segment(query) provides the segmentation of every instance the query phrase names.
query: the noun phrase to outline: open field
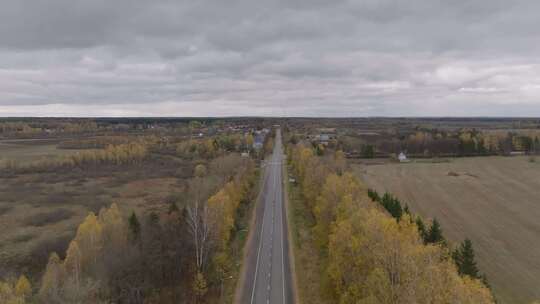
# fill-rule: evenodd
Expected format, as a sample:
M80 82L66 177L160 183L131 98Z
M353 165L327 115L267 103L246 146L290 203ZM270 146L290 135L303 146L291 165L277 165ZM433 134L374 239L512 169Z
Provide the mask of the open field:
M81 150L73 149L58 149L57 146L60 140L0 140L0 162L3 161L10 160L16 161L22 164L29 162L47 159L48 160L59 158L63 156L74 154Z
M20 175L0 174L0 273L20 272L36 274L42 271L51 251L56 251L62 256L69 241L73 238L76 228L90 211L96 212L114 202L126 213L131 211L146 212L164 207L169 199L182 203L182 192L186 186L187 178L191 173L191 167L187 164L170 160L152 160L143 166L121 167L108 167L85 171L78 169L63 172L24 174ZM179 176L176 171L187 165L185 169L186 176Z
M62 256L77 227L90 212L97 212L102 208L116 203L127 213L132 211L147 212L161 208L172 200L181 203L186 184L192 173L192 164L179 158L162 156L153 156L142 164L127 166L101 165L97 167L77 168L58 168L54 170L19 172L4 168L0 168L0 276L21 273L37 278L47 261L49 254L54 251ZM13 161L21 165L60 158L82 151L81 149L60 149L56 147L65 139L18 139L0 140L0 161Z
M408 163L402 164L390 163L375 165L354 165L354 170L365 182L368 186L380 192L388 191L394 194L403 202L408 203L412 210L426 218L436 217L441 223L446 237L453 242L458 242L467 237L473 241L480 270L486 274L500 303L527 303L540 297L540 214L540 162L530 162L527 157L505 158L501 157L456 158L444 163Z

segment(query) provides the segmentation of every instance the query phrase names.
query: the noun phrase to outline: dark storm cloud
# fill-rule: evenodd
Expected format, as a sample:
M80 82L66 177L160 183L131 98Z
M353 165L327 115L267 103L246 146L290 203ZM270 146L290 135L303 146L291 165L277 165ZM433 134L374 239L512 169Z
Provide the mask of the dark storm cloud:
M0 115L308 115L312 116L401 115L540 115L540 60L536 57L540 50L540 5L537 1L467 0L450 1L436 0L338 0L256 1L100 0L27 0L9 1L5 0L0 13Z

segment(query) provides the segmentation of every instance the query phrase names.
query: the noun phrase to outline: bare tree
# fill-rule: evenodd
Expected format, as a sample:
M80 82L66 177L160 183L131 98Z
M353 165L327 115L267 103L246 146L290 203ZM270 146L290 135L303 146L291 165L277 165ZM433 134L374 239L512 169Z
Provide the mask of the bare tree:
M195 176L196 182L195 197L193 203L188 206L186 220L193 242L195 249L195 259L197 269L200 273L203 269L204 263L209 248L210 220L206 204L201 204L201 194L203 179L206 174L206 168L202 165L197 165L195 169Z
M193 205L187 208L187 215L186 219L189 229L189 231L192 237L195 249L195 257L197 269L198 271L202 271L207 253L210 232L209 217L208 211L206 206L200 206L199 202L196 201Z

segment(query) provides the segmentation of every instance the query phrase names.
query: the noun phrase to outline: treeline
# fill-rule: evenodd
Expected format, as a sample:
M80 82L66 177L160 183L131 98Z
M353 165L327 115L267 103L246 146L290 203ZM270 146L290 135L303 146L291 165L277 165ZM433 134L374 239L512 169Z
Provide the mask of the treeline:
M53 118L49 121L45 121L41 120L29 122L25 121L14 121L0 122L0 134L5 135L25 135L59 133L73 133L92 132L96 131L100 128L97 123L93 121L85 119L82 119L78 122L55 121Z
M464 129L456 131L442 131L435 129L423 129L408 135L392 134L384 134L371 139L362 140L351 136L340 139L338 146L350 153L359 157L368 158L393 154L398 154L403 151L416 157L453 156L508 155L512 150L531 154L540 152L540 132L535 130L507 131L482 131L474 129Z
M460 276L447 248L436 243L425 244L413 219L408 213L402 211L398 222L379 205L375 203L368 197L366 187L352 174L346 171L346 164L337 165L342 156L326 157L317 157L312 148L297 145L288 147L289 160L299 183L305 203L315 219L313 233L323 261L325 275L330 285L328 297L342 303L494 303L491 293L480 280L467 276Z
M148 155L148 149L145 143L133 142L131 143L116 145L110 145L103 149L83 151L77 153L71 156L66 157L65 161L67 165L76 166L108 164L120 165L135 164L142 162Z
M174 200L165 209L142 214L132 213L127 217L115 203L96 214L90 213L80 225L65 254L51 253L49 260L36 293L29 292L30 288L19 288L19 284L0 283L0 303L7 303L136 303L195 303L220 298L224 281L234 273L235 262L239 254L231 248L232 240L237 233L238 215L243 206L249 204L256 172L252 162L246 161L229 179L221 189L207 199L205 193L208 187L206 166L197 165L190 188L189 202L180 208ZM15 302L2 302L2 296L9 297Z
M425 244L438 244L448 249L448 243L443 234L442 227L435 217L429 228L426 225L419 215L412 215L407 204L403 208L399 199L388 193L386 193L381 197L378 192L372 189L368 189L368 195L373 201L378 203L388 211L388 213L398 221L402 218L403 214L407 214L409 219L414 221L418 229L419 234ZM474 251L471 240L466 239L451 251L451 255L457 268L458 272L461 276L468 276L474 279L480 279L487 286L489 286L486 276L480 273L476 263Z
M256 151L254 148L254 142L255 140L253 134L236 134L222 135L201 139L192 139L188 141L183 141L176 144L176 155L179 157L190 159L200 158L209 159L232 152L241 153L245 152L253 154L258 153L256 156L263 156L267 153L270 153L273 146L273 138L274 134L273 132L266 136L263 144L262 151Z
M176 149L176 153L179 157L188 159L201 158L209 159L214 158L219 155L224 153L230 148L235 148L230 151L236 151L237 144L232 141L219 141L216 139L208 138L210 139L199 139L195 140L183 141L177 144Z
M103 149L90 150L86 151L81 151L74 154L53 159L46 159L25 163L21 163L14 160L6 160L0 164L0 168L9 173L17 173L40 172L53 171L64 168L84 167L102 165L130 165L142 163L149 155L148 146L143 142L132 142L132 143L116 145L110 145Z

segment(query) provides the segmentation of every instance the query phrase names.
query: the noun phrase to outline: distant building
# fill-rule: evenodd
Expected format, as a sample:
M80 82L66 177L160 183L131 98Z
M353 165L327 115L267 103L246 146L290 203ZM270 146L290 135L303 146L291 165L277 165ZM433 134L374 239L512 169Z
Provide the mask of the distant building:
M336 133L336 128L319 128L318 131L319 133L323 133L335 135Z
M401 162L409 162L409 160L406 155L402 152L398 155L398 160Z
M308 135L308 137L311 141L316 142L325 146L328 145L331 140L335 140L337 138L336 135L337 134L325 133L319 133L321 134Z
M323 142L327 141L326 142L330 140L330 135L328 134L320 134L319 137L319 141Z

